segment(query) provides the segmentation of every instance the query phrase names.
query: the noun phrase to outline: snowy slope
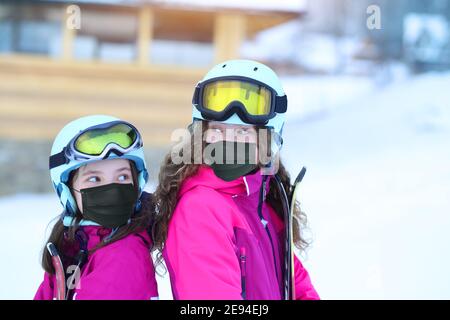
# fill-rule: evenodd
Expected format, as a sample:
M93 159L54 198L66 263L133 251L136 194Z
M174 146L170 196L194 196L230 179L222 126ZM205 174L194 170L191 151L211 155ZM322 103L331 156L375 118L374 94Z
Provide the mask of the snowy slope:
M31 299L43 278L43 271L41 271L39 264L39 256L45 240L45 231L49 223L60 211L60 205L55 195L19 195L1 199L0 202L0 222L2 227L0 253L3 262L8 261L8 263L2 263L0 279L0 299Z
M0 199L0 224L3 230L0 234L0 254L7 263L2 263L0 270L0 300L7 299L32 299L39 285L43 279L43 270L40 266L40 256L53 224L61 209L58 198L54 194L44 195L23 194ZM167 274L157 277L160 299L172 299L169 279Z
M343 109L347 106L362 99L369 94L376 88L373 80L365 77L343 76L304 76L300 77L296 76L292 77L286 76L281 79L286 94L288 98L288 112L287 117L291 123L298 120L305 121L309 121L313 119L324 118L338 109Z
M308 215L315 240L306 263L322 297L332 299L401 298L450 298L450 256L449 252L450 200L450 73L426 75L394 85L383 90L378 90L338 110L322 120L310 122L290 122L286 125L284 158L292 173L298 171L301 165L308 166L308 172L304 180L302 197L303 209Z

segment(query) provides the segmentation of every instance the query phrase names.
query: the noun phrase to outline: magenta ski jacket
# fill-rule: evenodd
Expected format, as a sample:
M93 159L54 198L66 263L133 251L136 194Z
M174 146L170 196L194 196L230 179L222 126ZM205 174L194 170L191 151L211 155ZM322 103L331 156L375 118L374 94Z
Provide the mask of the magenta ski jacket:
M267 300L280 300L283 296L284 227L281 219L265 201L262 206L262 218L258 213L259 195L263 177L259 172L227 182L217 177L209 166L202 165L197 173L184 181L178 195L178 202L168 227L168 235L163 254L170 276L174 299ZM308 273L298 258L295 258L295 291L296 299L320 299L310 280Z
M157 299L158 295L154 269L149 251L151 242L147 232L135 233L105 246L92 253L85 264L81 269L79 288L73 291L73 300L144 300ZM34 300L51 300L55 298L57 290L55 276L45 273L44 279L35 296ZM111 229L93 226L82 227L88 238L87 249L92 249L106 236L110 233Z

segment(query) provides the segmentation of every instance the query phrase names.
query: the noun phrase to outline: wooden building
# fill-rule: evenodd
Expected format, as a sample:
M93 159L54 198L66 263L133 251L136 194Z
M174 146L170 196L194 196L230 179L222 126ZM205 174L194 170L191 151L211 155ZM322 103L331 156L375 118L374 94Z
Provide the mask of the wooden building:
M194 6L166 1L115 1L115 3L70 1L80 8L80 29L68 28L68 20L73 18L74 12L65 1L37 1L23 4L0 4L0 30L5 35L0 46L0 117L2 121L0 128L0 138L25 139L52 139L65 123L80 116L90 114L108 114L117 116L135 123L142 131L146 145L167 146L173 129L185 127L190 122L191 98L194 86L212 64L228 59L240 57L239 49L243 41L266 29L299 17L303 12L290 10L247 9L215 6ZM107 56L116 48L124 60L112 61Z

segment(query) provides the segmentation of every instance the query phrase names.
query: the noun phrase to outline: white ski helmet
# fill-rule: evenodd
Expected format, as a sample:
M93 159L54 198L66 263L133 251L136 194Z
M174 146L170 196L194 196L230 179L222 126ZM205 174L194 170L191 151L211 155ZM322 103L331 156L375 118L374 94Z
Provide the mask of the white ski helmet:
M277 134L281 136L285 120L285 116L287 109L287 97L283 89L281 82L276 74L272 69L265 65L256 61L248 60L230 60L215 65L204 77L197 85L194 94L192 104L192 116L193 120L207 120L220 121L224 123L241 125L256 124L260 124L268 128L272 128ZM206 84L221 81L226 81L228 80L236 80L251 83L255 83L259 89L265 87L272 93L271 108L262 123L256 123L249 119L245 120L239 112L225 112L222 119L215 120L213 116L209 118L204 114L206 110L202 107L202 103L203 90ZM223 109L232 111L235 107L239 107L240 102L231 100Z

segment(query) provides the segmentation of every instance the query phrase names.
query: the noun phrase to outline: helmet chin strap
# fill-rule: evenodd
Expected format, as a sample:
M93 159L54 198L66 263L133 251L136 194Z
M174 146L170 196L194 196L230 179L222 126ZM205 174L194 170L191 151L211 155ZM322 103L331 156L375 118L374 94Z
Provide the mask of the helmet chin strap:
M271 150L272 158L278 155L278 154L281 150L283 141L281 139L281 144L273 140L271 142Z
M74 225L75 217L67 215L66 214L63 218L63 225L66 227L70 227ZM78 226L101 226L101 225L93 221L88 220L84 219L81 219L79 222Z
M81 219L78 225L82 227L91 226L97 226L101 227L101 225L97 223L90 220L85 219ZM63 225L66 227L70 227L74 225L74 220L75 218L71 216L65 216L63 219ZM111 233L103 240L106 241L106 242L110 240L115 234L119 229L119 227L117 227L112 229ZM131 219L130 220L129 218L128 223L130 223Z

